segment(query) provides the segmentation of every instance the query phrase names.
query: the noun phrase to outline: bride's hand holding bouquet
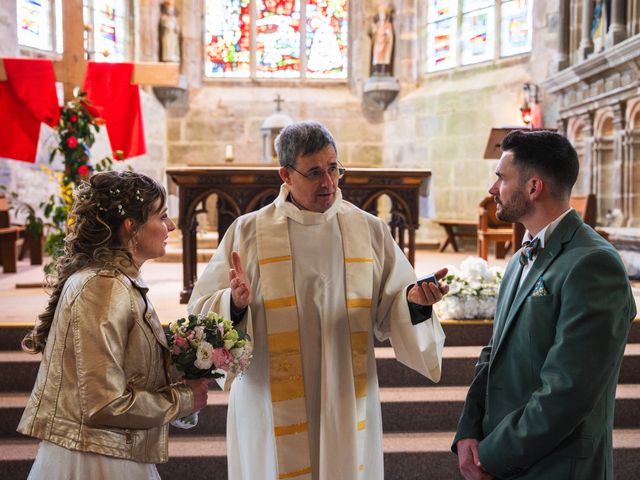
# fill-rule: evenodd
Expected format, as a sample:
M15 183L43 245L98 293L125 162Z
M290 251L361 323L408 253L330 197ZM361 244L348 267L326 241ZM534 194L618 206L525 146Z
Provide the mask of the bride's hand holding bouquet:
M193 315L179 319L169 324L168 342L174 364L186 380L205 378L222 378L228 373L238 377L249 367L252 351L247 334L234 328L232 322L213 312L205 314ZM191 428L197 424L197 413L172 422L173 425L182 428Z

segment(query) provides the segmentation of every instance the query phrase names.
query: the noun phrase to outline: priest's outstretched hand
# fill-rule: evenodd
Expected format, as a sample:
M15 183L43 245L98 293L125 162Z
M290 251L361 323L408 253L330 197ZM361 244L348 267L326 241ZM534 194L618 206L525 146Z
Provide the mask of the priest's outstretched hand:
M424 282L421 284L416 284L407 292L407 300L410 302L421 305L432 305L440 301L445 294L448 293L449 289L448 285L439 283L428 282ZM446 276L448 272L447 268L443 268L434 273L437 280L440 280Z
M252 301L252 292L250 283L247 275L241 264L241 259L238 253L234 251L232 254L232 267L229 271L229 277L231 292L233 306L239 310L246 308Z

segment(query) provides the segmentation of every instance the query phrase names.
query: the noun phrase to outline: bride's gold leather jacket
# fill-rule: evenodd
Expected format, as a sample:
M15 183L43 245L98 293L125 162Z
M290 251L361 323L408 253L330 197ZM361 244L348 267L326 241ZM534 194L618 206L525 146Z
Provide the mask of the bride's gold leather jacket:
M168 422L193 412L193 397L191 389L184 385L171 385L169 376L170 354L160 322L146 295L148 289L135 266L123 256L117 256L105 267L85 269L70 276L64 286L48 338L35 385L17 430L26 435L45 440L69 449L96 453L146 463L161 463L168 461Z

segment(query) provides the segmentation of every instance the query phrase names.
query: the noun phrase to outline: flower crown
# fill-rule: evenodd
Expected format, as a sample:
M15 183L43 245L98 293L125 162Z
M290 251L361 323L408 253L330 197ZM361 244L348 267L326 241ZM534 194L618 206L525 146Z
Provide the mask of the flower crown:
M120 189L117 188L108 190L112 201L106 206L99 202L96 203L99 211L107 212L111 208L115 208L120 216L125 217L127 213L123 205L123 201ZM91 201L95 195L90 191L88 192L79 194L78 199L82 201ZM144 202L144 198L139 188L135 190L135 199L141 203Z

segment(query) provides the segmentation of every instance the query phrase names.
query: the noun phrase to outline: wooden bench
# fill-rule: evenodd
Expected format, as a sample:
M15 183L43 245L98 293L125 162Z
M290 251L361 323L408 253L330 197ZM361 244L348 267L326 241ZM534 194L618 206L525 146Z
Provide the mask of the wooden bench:
M441 245L439 251L443 252L449 244L450 244L455 252L459 251L456 238L477 238L477 232L478 222L473 220L445 219L434 219L434 222L443 227L447 236L445 240Z
M18 239L24 236L26 228L22 226L11 226L9 219L9 205L6 196L0 194L0 258L4 273L15 273L17 270L17 257L16 246Z

